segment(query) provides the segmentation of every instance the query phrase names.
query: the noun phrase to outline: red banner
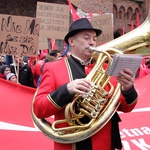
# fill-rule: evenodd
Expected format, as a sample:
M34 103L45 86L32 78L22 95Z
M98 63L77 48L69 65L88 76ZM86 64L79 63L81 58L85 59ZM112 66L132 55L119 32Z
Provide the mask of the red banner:
M0 79L0 150L48 150L53 149L53 141L52 141L37 129L34 127L33 122L31 116L31 108L32 100L35 90L35 89L20 85L21 84L16 84L9 81L3 80L5 79Z
M0 149L5 150L53 150L53 141L51 140L38 130L34 126L31 116L31 108L32 100L35 90L35 89L24 86L17 84L12 83L6 80L0 79ZM150 94L149 90L150 88L150 75L147 75L135 81L135 86L138 92L139 96L138 102L135 108L132 112L128 113L119 113L122 120L120 124L120 130L122 142L125 150L146 150L150 149L150 104L149 100Z
M139 96L137 105L136 106L132 112L128 113L121 113L120 116L122 120L122 121L120 124L120 130L122 142L124 146L124 150L149 150L150 148L150 98L149 100L150 94L150 74L136 80L135 82L135 86L137 90Z

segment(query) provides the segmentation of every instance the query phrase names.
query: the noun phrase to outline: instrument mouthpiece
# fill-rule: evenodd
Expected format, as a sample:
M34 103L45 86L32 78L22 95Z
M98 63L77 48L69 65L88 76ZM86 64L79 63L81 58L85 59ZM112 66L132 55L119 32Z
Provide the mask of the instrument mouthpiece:
M97 51L96 47L91 46L90 45L89 50L93 51Z

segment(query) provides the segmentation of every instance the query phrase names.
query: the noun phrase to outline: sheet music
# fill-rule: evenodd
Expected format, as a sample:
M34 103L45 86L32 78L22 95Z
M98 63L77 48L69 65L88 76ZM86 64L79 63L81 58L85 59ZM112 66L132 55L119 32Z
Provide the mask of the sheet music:
M137 71L140 66L142 59L142 55L134 54L114 54L113 61L108 70L107 74L110 76L118 76L120 71L126 69L124 68L128 69L127 68L133 71L134 75L135 75Z

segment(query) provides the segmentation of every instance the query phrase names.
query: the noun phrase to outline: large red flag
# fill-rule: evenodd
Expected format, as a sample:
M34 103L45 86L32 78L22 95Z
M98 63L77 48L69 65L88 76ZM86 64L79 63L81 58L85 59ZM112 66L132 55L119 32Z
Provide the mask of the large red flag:
M42 133L34 127L31 116L31 110L32 100L35 90L36 89L23 86L19 84L12 83L3 79L0 79L0 149L5 150L53 150L54 146L53 141L48 138ZM132 112L128 113L121 113L120 116L122 120L120 127L121 139L124 147L123 150L146 150L150 149L150 137L149 139L150 133L150 101L149 103L150 91L149 93L150 85L149 83L150 79L150 74L135 80L135 87L139 95L138 102L135 108Z
M75 21L79 19L81 18L77 15L76 11L72 5L70 1L71 0L68 0L68 2L70 9L73 21Z
M13 83L9 81L0 78L0 150L53 150L53 141L51 140L42 133L37 129L34 126L31 116L31 110L32 100L34 93L36 89L27 87L20 84Z
M135 80L135 87L138 93L138 99L137 104L131 113L120 113L120 116L122 121L120 124L120 128L121 140L124 148L121 150L149 150L150 148L150 99L149 101L150 93L149 91L150 87L150 74L149 74Z

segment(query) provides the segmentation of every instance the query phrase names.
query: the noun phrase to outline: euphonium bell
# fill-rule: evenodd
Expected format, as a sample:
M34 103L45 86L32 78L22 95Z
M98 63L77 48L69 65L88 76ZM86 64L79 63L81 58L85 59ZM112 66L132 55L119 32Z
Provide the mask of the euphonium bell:
M103 45L95 48L91 47L91 50L98 51L98 55L96 63L91 71L86 78L92 82L93 84L90 91L84 95L75 94L73 101L66 106L65 113L65 118L62 120L57 120L52 123L48 122L48 120L44 119L40 119L36 117L33 110L33 105L32 108L32 115L33 121L38 128L47 136L51 139L57 142L62 143L73 143L84 140L93 135L103 128L104 125L110 120L112 116L115 112L119 105L118 99L120 94L120 84L118 83L115 89L110 82L110 78L107 74L107 70L112 61L112 57L111 54L118 53L128 53L139 48L150 44L150 12L147 18L141 26L130 32L122 36ZM68 123L68 126L61 128L57 128L57 124L63 124L64 122ZM86 116L89 118L89 121L85 123L82 122L82 118ZM105 87L110 86L110 90L106 92ZM104 70L104 65L107 61L108 65Z

